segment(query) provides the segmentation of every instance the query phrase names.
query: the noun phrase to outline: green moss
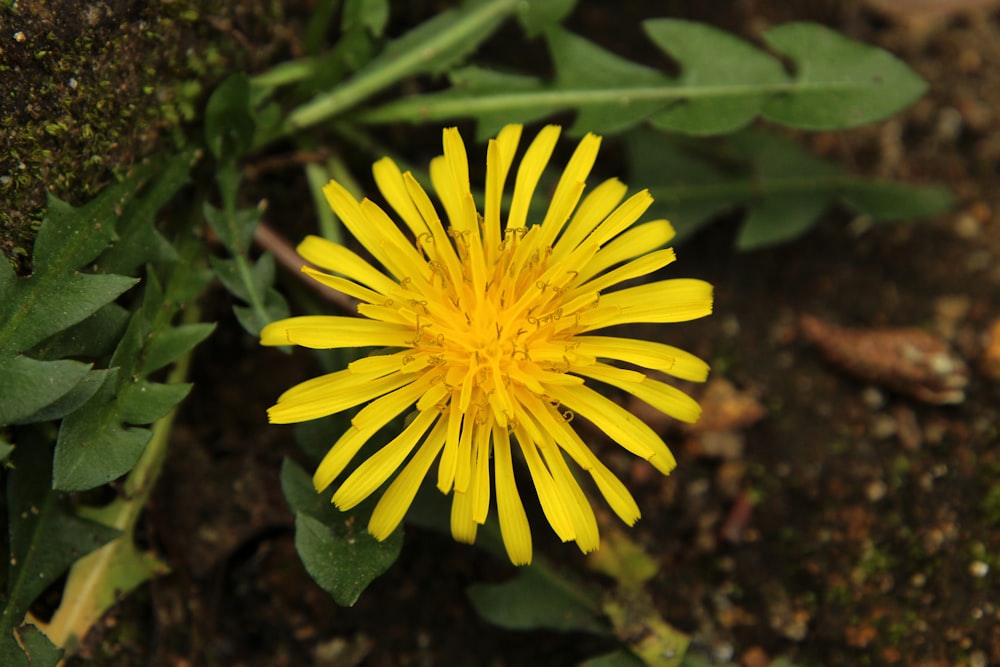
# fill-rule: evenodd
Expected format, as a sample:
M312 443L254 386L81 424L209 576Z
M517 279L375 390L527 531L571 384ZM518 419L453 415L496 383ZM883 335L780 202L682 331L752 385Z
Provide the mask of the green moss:
M281 7L275 3L260 3L249 0L177 0L167 3L145 3L134 0L121 3L89 5L83 12L73 0L0 0L0 25L16 36L0 45L0 66L5 84L0 97L0 193L0 250L22 271L26 270L30 248L49 193L78 205L121 176L131 164L155 152L164 142L174 139L181 124L195 119L206 91L228 71L259 68L269 53L268 42L274 40L274 26L282 25Z

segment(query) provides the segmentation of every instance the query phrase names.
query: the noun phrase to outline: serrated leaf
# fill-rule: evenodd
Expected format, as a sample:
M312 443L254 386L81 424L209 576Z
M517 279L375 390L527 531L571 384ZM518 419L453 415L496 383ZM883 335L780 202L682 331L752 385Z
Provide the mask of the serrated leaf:
M32 602L51 584L63 574L72 562L106 543L118 535L118 531L73 515L63 508L60 495L50 489L51 451L39 437L16 448L13 455L14 469L8 472L7 494L11 567L3 610L0 614L0 646L12 640L12 632L22 621Z
M14 422L20 424L34 423L60 419L75 411L85 404L102 385L108 373L107 369L93 370L86 374L82 380L68 392L57 400L26 418Z
M139 183L148 176L150 169L141 166L122 182L108 187L93 199L80 207L73 207L50 194L48 198L46 214L35 241L33 256L34 274L61 273L81 268L99 256L116 236L116 226L121 205L135 190Z
M205 109L205 142L216 158L225 161L231 161L249 149L253 141L255 124L250 105L250 85L248 77L243 74L233 74L221 83L210 96Z
M238 258L225 259L213 256L210 260L212 267L222 283L232 294L245 301L251 301L251 294L264 294L273 284L275 276L275 259L270 253L263 253L257 262L252 264L247 259L244 264ZM244 274L244 265L247 269Z
M763 114L768 120L806 129L837 129L856 126L881 119L911 104L926 91L926 82L904 63L886 51L851 40L824 26L808 23L790 23L767 30L763 36L768 45L793 60L796 70L795 85L784 95L770 98L764 103Z
M421 73L441 73L452 67L493 33L505 17L515 9L518 0L489 0L485 2L473 3L460 9L450 9L440 13L387 45L380 54L352 77L328 92L317 95L309 102L291 111L287 119L287 126L293 130L309 126L338 115L378 91L406 77Z
M819 193L803 194L771 197L759 203L751 205L742 226L736 242L738 248L745 251L792 240L800 236L816 223L820 215L832 201Z
M563 19L571 13L576 5L576 0L533 0L532 2L522 4L518 9L517 17L528 38L532 38L559 24Z
M681 240L713 217L745 201L750 192L746 174L740 172L740 164L733 161L718 163L699 153L696 146L687 145L661 134L645 130L634 130L627 135L627 144L631 165L630 173L632 181L646 184L655 201L647 213L650 218L662 217L669 219Z
M954 198L950 190L942 186L919 187L903 183L880 181L859 180L845 184L840 198L843 203L855 211L868 216L874 221L894 221L928 217L945 212L953 206Z
M469 587L467 594L477 613L489 622L507 629L530 629L547 628L566 631L576 630L600 634L610 634L610 628L602 618L599 602L584 591L567 582L558 580L550 573L535 565L520 569L514 578L501 584L476 584Z
M174 361L206 339L215 330L215 323L198 323L169 328L158 332L150 341L145 351L143 370L146 374L153 373Z
M0 663L6 667L57 667L63 655L63 651L57 647L36 627L30 624L26 624L14 629L0 638Z
M815 222L825 208L839 201L878 220L891 220L930 215L942 211L950 202L950 196L944 188L922 188L899 183L870 181L848 175L841 167L817 158L793 141L751 128L722 140L697 142L643 130L629 132L627 144L632 164L632 179L649 184L654 203L647 213L649 217L661 216L671 220L681 239L721 212L744 206L749 207L749 215L738 244L744 249L780 242L799 235Z
M674 83L657 70L631 62L612 53L581 37L561 28L553 28L546 34L556 71L555 92L571 91L576 98L577 117L569 131L576 136L589 132L610 134L632 126L668 105L678 97L666 98L641 94L645 90L670 88ZM618 91L614 100L607 100L607 91ZM593 103L588 98L588 93L594 91L598 97Z
M240 209L231 214L227 214L224 210L218 209L206 203L203 210L206 221L226 247L232 252L239 254L245 253L250 247L254 232L263 215L259 209L255 208ZM220 184L220 188L227 187Z
M0 367L0 425L13 424L29 417L63 397L82 381L91 368L90 364L70 360L52 361L41 361L22 356L17 356L6 360Z
M646 23L659 46L678 61L682 75L675 80L656 70L626 60L560 28L550 28L548 37L555 69L555 81L527 90L485 92L455 89L394 100L358 116L368 123L442 121L457 118L484 118L491 124L503 116L507 122L520 122L567 110L576 110L577 118L570 133L580 135L587 131L609 133L626 129L652 116L666 127L696 134L732 131L759 115L797 127L814 128L848 127L882 118L914 101L925 85L913 71L885 51L860 44L812 24L792 24L769 31L765 37L771 45L793 59L797 74L790 78L783 74L783 66L778 60L733 37L712 28L668 20L654 20ZM817 69L809 41L810 35L817 35L819 48L825 49L823 66Z
M233 309L235 316L245 330L252 335L256 336L264 326L274 321L288 317L290 311L282 294L270 287L264 294L263 303L260 308L252 306L247 307L235 305Z
M487 96L499 93L506 94L537 91L542 88L542 82L535 77L494 71L471 66L452 71L448 76L453 88L449 91L441 94L441 101L450 95L465 99L471 97ZM509 111L502 108L495 113L487 109L481 109L477 115L476 136L477 141L485 141L494 136L507 124L511 122ZM519 112L520 121L527 123L550 115L555 107L540 105L537 107Z
M370 535L354 513L341 513L331 504L332 488L318 494L313 487L309 474L288 458L282 464L281 481L283 493L296 515L296 548L308 572L319 585L333 596L337 603L346 606L353 605L365 588L397 560L402 544L402 530L397 530L382 543Z
M384 541L380 542L364 529L355 526L348 528L345 534L334 534L327 525L305 513L297 513L296 518L295 545L306 570L319 586L331 594L335 601L342 606L352 606L371 582L387 570L397 560L402 544L402 532L397 530Z
M108 377L97 392L86 405L63 420L59 429L53 466L53 487L61 490L76 491L94 488L121 476L134 466L152 435L148 429L126 426L121 417L115 391L117 373L109 373Z
M123 208L118 227L119 240L99 257L97 264L102 272L111 273L132 274L143 264L179 260L176 251L155 227L155 219L157 214L189 180L190 168L195 155L191 152L184 152L170 158L162 167L154 180L150 183L136 196L128 198Z
M344 7L342 22L342 29L346 31L358 26L362 27L376 37L381 36L388 22L390 7L388 0L347 0Z
M32 356L49 359L70 357L99 358L111 353L126 327L130 314L126 309L114 303L108 303L80 322L51 336L33 350Z
M744 41L709 25L683 20L658 19L642 22L645 31L658 47L685 65L675 84L681 88L693 88L691 96L652 117L653 124L664 129L699 135L727 133L741 128L755 119L772 85L789 81L780 62ZM706 99L705 92L714 88L718 94ZM747 84L758 84L755 88Z
M118 418L124 423L134 425L144 425L149 424L161 418L170 412L190 392L192 385L188 383L179 383L165 384L141 380L137 382L126 384L121 390L118 399Z
M0 329L0 350L15 353L25 350L39 343L49 336L80 322L136 284L137 280L126 276L76 273L67 276L39 275L17 281L9 295L2 295L5 306L0 306L0 318L7 317L6 325Z

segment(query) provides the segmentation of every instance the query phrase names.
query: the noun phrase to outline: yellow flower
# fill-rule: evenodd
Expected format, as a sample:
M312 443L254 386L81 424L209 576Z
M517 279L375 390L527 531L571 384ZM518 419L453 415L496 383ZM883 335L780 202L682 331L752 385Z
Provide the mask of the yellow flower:
M342 511L356 506L402 468L379 500L367 528L377 539L385 539L398 525L436 460L438 490L452 494L451 529L456 540L471 543L487 517L493 487L504 545L513 564L528 564L532 554L530 529L515 480L514 456L525 462L545 516L557 535L588 553L600 545L596 517L565 456L590 475L614 512L629 526L640 517L639 507L621 481L600 461L570 423L574 414L590 421L620 445L667 475L677 463L665 443L649 426L592 387L589 380L620 389L685 423L698 420L701 407L682 391L633 368L650 369L686 380L704 381L709 366L691 354L663 343L591 333L615 325L687 321L711 313L712 285L697 279L669 279L620 288L621 283L653 273L675 260L673 250L661 248L674 234L667 220L636 224L653 200L645 189L624 200L627 187L616 179L606 180L580 201L601 140L590 133L582 139L559 180L543 221L528 225L529 204L560 133L558 126L546 126L530 144L517 170L510 210L502 223L501 198L523 127L509 124L488 145L484 204L480 214L471 192L466 149L456 128L443 130L444 155L431 161L431 180L449 221L443 224L429 197L409 172L403 173L388 157L374 164L373 173L382 195L410 232L404 232L378 205L367 199L358 202L336 181L323 189L332 209L384 271L344 246L310 235L297 248L301 256L325 272L304 265L302 270L320 283L357 299L360 317L304 316L273 322L261 332L262 345L295 344L312 348L385 347L337 372L312 379L287 390L267 412L272 423L290 423L319 418L366 403L321 462L312 481L319 492L330 486L374 433L402 413L411 411L406 425L341 482L332 500Z

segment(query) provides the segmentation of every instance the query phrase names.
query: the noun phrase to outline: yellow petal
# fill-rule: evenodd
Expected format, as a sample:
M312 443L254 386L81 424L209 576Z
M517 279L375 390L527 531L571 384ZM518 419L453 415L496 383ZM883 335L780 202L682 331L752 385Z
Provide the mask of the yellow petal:
M573 523L576 543L583 553L589 553L597 549L600 543L597 521L590 503L565 461L559 447L550 447L541 449L555 483L569 510L570 516Z
M668 248L646 254L624 265L600 275L588 281L579 287L580 290L593 291L603 291L622 282L650 274L672 263L676 258L673 248Z
M652 465L665 474L669 473L677 464L669 449L659 436L646 424L614 402L586 386L566 387L558 385L550 385L548 394L566 408L587 419L627 450L640 457L649 461Z
M603 247L581 271L579 279L584 281L614 265L659 249L672 239L675 233L671 224L665 220L659 220L635 226L621 234Z
M495 479L498 514L502 538L509 558L514 565L529 565L532 558L532 543L530 529L525 511L518 492L514 476L509 437L506 427L495 425L493 430Z
M653 198L647 190L642 190L631 197L622 204L594 229L587 239L599 245L603 245L627 229L637 221L653 202Z
M291 388L282 394L275 405L268 409L268 418L271 423L294 423L324 417L350 408L383 395L413 381L413 375L394 374L379 378L374 378L370 375L358 375L345 370L314 378Z
M544 514L557 536L564 542L576 539L576 533L572 517L567 507L567 502L541 458L534 439L525 427L529 424L534 427L534 421L525 415L521 415L515 430L517 440L526 462ZM547 446L555 449L554 441ZM536 431L540 438L541 433Z
M406 465L398 476L390 485L377 504L369 521L368 530L376 539L384 540L395 530L408 510L428 471L444 442L443 420L439 420L411 460Z
M392 475L410 454L417 443L439 416L436 410L428 410L419 414L400 434L359 465L341 485L333 496L333 503L341 510L351 509L368 497Z
M475 466L468 493L472 496L473 506L473 519L479 524L485 523L489 509L491 493L491 485L489 475L489 466L491 443L491 429L486 425L479 425L475 432L473 445L474 449Z
M600 363L574 370L574 372L622 389L664 413L684 422L691 423L697 422L701 415L701 407L695 400L677 388L633 372L639 379L621 376L620 369Z
M579 143L561 177L552 196L550 205L542 224L542 234L541 245L550 247L577 205L584 189L586 180L596 159L602 138L589 132Z
M307 236L296 249L298 253L309 262L329 271L343 275L385 296L398 289L398 284L348 248L317 236Z
M429 229L411 199L403 179L403 175L394 161L387 157L380 160L373 165L373 174L376 184L388 203L416 237L429 233Z
M507 230L526 227L528 210L538 181L548 162L561 131L560 126L550 125L542 129L531 143L518 168L510 211L508 215Z
M475 541L478 525L473 519L472 508L473 504L471 494L457 491L453 492L453 498L451 514L451 530L453 538L457 541L473 545Z
M385 296L351 281L337 276L333 276L314 269L308 266L302 266L301 271L318 282L339 292L359 300L371 303L377 303L385 300Z
M577 347L576 352L598 358L613 359L660 371L685 380L701 382L706 381L709 370L708 364L694 355L679 348L657 342L627 338L596 336L576 336L573 340Z
M602 183L589 194L584 199L568 224L553 249L553 260L561 259L570 253L617 207L624 197L628 187L616 179L608 179Z
M578 323L584 332L613 325L632 323L665 323L686 321L706 316L712 312L712 285L704 281L695 279L671 279L637 286L603 294L600 301L601 308L582 313ZM604 311L610 308L617 309L617 313L610 318Z
M294 344L315 349L329 349L353 347L405 347L416 337L412 327L375 321L369 319L341 316L320 316L300 316L277 321L265 326L261 333L261 345L283 345Z

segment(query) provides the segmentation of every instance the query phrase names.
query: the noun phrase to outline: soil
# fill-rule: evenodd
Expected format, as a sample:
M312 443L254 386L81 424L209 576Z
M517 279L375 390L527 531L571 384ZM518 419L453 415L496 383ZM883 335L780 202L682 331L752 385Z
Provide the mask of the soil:
M636 21L653 15L698 18L751 37L765 27L793 19L822 20L854 38L891 49L930 81L928 95L892 120L844 133L802 135L814 150L866 174L951 186L958 200L952 212L920 225L873 226L835 210L801 240L743 255L732 249L739 216L714 224L679 247L678 274L706 278L716 286L715 315L703 321L669 327L671 342L710 359L720 395L713 408L729 416L710 430L668 429L680 466L667 480L602 443L594 443L635 494L645 517L628 533L661 567L647 587L660 615L695 638L691 652L713 661L763 667L784 656L798 665L1000 665L1000 375L990 361L1000 344L1000 132L1000 11L986 3L896 3L890 12L875 2L741 2L625 3L613 11L601 3L583 3L569 24L628 57L644 57ZM464 594L469 584L510 578L515 568L431 531L408 527L401 559L350 608L339 607L307 576L294 550L293 523L277 482L282 458L297 455L290 428L267 426L264 411L282 390L316 372L310 356L260 349L233 321L225 295L216 291L206 300L206 316L220 319L219 331L198 350L193 371L194 391L182 410L165 474L149 509L145 534L174 570L123 602L89 641L88 653L77 664L264 665L572 665L617 646L613 640L576 633L498 630L478 617ZM828 361L798 328L803 313L855 328L861 337L883 327L916 327L944 341L970 369L963 401L945 406L922 402L901 383L870 381ZM538 526L539 551L548 561L595 586L610 587L571 546L558 544ZM942 11L929 15L919 7L930 4Z

